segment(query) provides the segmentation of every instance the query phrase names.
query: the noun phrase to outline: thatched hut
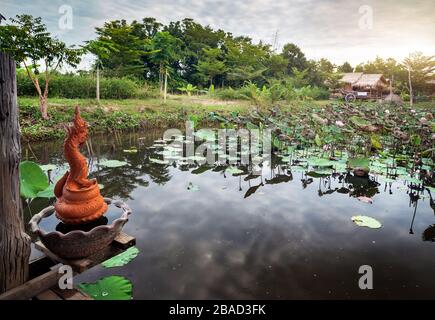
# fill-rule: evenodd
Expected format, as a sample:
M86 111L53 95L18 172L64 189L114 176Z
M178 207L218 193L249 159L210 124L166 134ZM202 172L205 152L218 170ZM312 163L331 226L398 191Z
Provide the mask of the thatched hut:
M344 73L342 78L340 81L343 85L342 89L345 91L356 91L359 96L372 99L381 98L383 93L388 91L388 87L389 83L382 74L365 74L361 72L359 73Z

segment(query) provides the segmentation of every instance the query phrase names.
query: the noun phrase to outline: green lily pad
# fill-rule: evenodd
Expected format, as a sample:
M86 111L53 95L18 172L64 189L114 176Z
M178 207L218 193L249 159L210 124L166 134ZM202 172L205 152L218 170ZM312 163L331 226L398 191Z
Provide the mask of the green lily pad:
M225 171L230 174L234 175L243 173L244 171L236 167L228 167Z
M116 160L102 160L104 161L100 161L99 164L101 166L111 168L121 167L127 165L127 162Z
M132 300L132 284L129 280L124 277L120 276L110 276L101 279L94 283L85 283L79 284L79 288L86 293L96 300Z
M377 220L371 217L367 216L352 216L351 219L354 223L358 225L358 226L371 228L375 229L383 227L382 226L382 224Z
M36 198L38 193L45 190L49 187L48 178L39 165L31 161L22 161L19 166L20 174L20 194L25 198L29 199Z
M107 268L124 266L132 260L137 256L139 252L138 248L134 247L130 247L130 248L120 254L117 255L103 262L102 265L103 266Z
M138 152L137 148L132 148L130 149L124 149L123 152L126 153L136 153Z

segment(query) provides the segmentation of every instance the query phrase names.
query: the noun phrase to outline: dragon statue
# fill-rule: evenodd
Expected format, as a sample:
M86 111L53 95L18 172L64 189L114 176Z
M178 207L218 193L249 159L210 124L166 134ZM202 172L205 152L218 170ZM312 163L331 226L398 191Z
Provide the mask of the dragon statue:
M60 220L66 224L81 224L90 222L99 218L107 211L108 207L100 193L100 190L96 179L88 180L88 168L86 158L80 153L79 148L86 142L88 135L87 123L80 117L80 109L77 105L75 109L75 115L72 126L67 126L67 136L64 142L64 154L70 168L60 180L56 184L54 191L57 201L55 204L56 215Z

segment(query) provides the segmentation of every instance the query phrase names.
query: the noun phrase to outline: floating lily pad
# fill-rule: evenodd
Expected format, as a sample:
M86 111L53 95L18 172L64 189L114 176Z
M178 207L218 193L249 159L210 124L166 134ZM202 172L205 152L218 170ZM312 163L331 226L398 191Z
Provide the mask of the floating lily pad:
M127 162L116 160L103 160L99 162L99 165L105 167L112 168L121 167L127 165Z
M126 153L136 153L138 152L137 148L132 148L130 149L124 149L123 152Z
M36 198L38 193L45 190L49 187L48 178L39 165L31 161L22 161L19 166L20 174L20 192L22 197L29 199Z
M110 276L101 279L94 283L85 283L79 284L79 288L86 293L96 300L130 300L132 297L132 285L130 281L124 277L120 276Z
M169 162L165 160L157 159L153 158L149 158L150 161L157 164L161 164L165 165L170 163Z
M367 216L355 216L351 217L351 219L354 223L358 225L358 226L371 228L375 229L383 227L382 226L382 225L379 221L374 218Z
M226 170L227 173L234 175L240 174L244 172L244 171L236 167L228 167Z
M130 248L120 254L117 255L103 262L102 265L103 266L107 268L124 266L132 260L137 256L139 252L138 248L134 247L130 247Z

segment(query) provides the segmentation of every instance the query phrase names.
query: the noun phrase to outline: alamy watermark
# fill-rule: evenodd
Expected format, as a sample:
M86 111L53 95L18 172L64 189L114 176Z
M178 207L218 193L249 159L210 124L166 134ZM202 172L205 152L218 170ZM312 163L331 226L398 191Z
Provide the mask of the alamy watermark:
M58 21L58 26L60 30L72 30L73 28L73 8L69 5L63 5L59 7L58 13L61 15Z
M191 164L197 163L200 165L208 164L213 165L217 163L222 164L226 163L232 165L238 164L243 165L253 164L255 165L271 159L272 134L270 129L209 129L202 129L195 131L193 122L187 120L185 128L185 136L180 129L170 129L165 131L163 137L163 141L170 141L170 143L164 146L163 156L165 162L170 162L182 158L186 163ZM194 143L200 143L198 146Z
M363 265L359 267L358 273L363 275L359 278L358 284L360 289L363 290L368 290L366 289L372 290L373 288L373 270L371 266L367 265Z

